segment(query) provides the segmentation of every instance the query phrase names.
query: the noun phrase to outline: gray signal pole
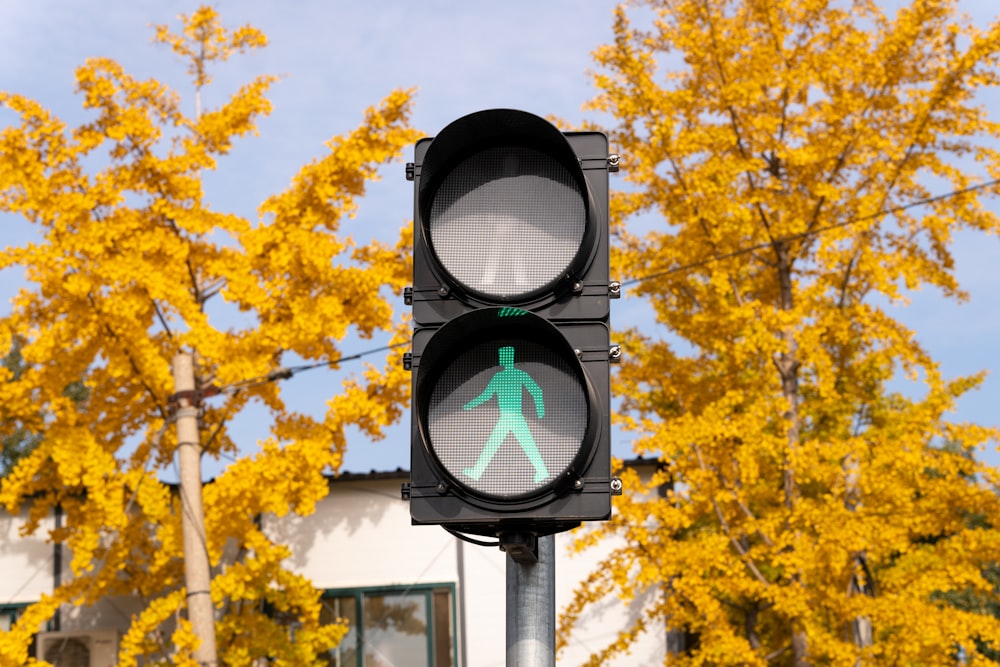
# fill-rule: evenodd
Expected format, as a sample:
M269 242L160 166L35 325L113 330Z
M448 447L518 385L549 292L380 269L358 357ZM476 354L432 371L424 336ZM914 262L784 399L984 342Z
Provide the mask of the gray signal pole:
M184 563L188 616L193 632L201 641L192 656L202 667L214 667L218 664L214 623L214 608L210 594L210 575L204 515L200 459L201 452L196 389L192 355L180 353L174 357L172 366L176 401L176 423L178 446Z
M506 599L506 667L555 667L555 557L554 535L537 538L537 562L531 562L532 558L526 556L528 549L507 548Z

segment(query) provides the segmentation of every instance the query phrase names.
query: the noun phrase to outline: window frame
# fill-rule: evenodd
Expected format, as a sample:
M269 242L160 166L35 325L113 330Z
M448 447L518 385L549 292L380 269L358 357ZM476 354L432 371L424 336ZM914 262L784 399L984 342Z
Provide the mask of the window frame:
M22 613L31 603L5 603L0 605L0 616L5 617L8 621L7 631L15 624L22 614Z
M344 587L322 589L322 600L333 598L353 598L355 619L357 623L355 638L356 667L364 667L365 628L364 623L364 597L369 596L392 595L421 595L425 602L425 610L427 619L426 642L427 664L431 667L436 667L435 656L435 634L434 593L440 591L447 591L449 598L449 619L450 651L453 667L461 667L458 646L457 607L456 586L454 582L431 583Z

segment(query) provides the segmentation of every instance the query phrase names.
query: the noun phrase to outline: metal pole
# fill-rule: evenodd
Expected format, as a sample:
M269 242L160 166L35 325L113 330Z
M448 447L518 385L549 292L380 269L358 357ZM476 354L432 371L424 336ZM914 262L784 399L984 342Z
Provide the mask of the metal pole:
M460 645L459 645L460 665L468 665L467 600L467 583L464 553L464 541L456 538L456 561L458 581L458 613Z
M538 537L537 544L538 559L536 563L516 562L509 552L507 557L506 620L507 645L506 667L555 667L555 548L553 535Z
M210 593L210 574L204 515L200 460L201 452L197 401L194 394L195 382L192 355L181 353L173 358L173 376L177 402L176 419L180 473L180 489L182 512L182 531L188 616L193 632L200 641L192 656L197 663L205 667L217 667L217 656L213 606Z

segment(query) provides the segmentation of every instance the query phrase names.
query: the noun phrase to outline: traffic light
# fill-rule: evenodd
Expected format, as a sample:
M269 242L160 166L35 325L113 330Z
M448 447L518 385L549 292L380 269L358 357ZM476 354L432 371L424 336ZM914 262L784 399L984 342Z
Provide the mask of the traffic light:
M407 295L413 308L411 474L409 497L413 524L443 525L455 531L489 536L513 533L540 536L573 528L582 521L608 519L611 509L609 362L609 298L618 294L608 280L608 171L614 166L605 135L596 132L564 133L542 118L522 111L500 109L474 113L450 123L435 137L417 142L408 175L415 182L413 284Z

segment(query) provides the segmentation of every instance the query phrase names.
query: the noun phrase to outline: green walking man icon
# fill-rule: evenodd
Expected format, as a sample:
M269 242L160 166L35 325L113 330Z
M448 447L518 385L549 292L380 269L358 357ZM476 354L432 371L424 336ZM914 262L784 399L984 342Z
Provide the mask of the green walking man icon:
M513 434L535 469L534 482L539 483L550 476L522 412L523 389L527 389L534 402L537 416L540 420L545 414L542 390L531 376L523 370L514 367L514 349L511 345L498 348L499 363L503 368L493 376L482 393L464 405L463 409L468 410L483 404L496 394L501 415L474 466L463 470L464 474L473 480L478 481L508 435Z

